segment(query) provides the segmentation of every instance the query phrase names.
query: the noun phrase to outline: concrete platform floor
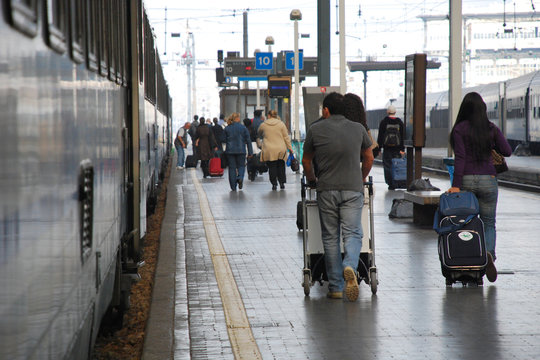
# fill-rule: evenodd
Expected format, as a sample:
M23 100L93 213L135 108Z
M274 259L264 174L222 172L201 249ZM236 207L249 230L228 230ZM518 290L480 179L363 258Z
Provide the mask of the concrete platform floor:
M390 220L388 216L393 199L403 197L402 191L389 191L384 183L381 166L371 170L376 184L374 196L376 261L380 283L375 297L367 285L361 284L358 302L326 299L327 286L314 285L306 298L301 285L303 264L302 233L296 229L296 204L300 197L300 176L288 170L286 190L272 192L267 173L251 182L245 178L243 191L230 192L227 177L203 179L201 169L174 170L169 183L166 218L162 230L160 256L152 309L145 345L144 359L234 359L233 351L206 234L209 225L215 226L244 306L251 331L261 358L268 359L540 359L540 273L537 258L540 248L540 195L499 188L497 247L499 278L494 284L485 280L484 287L445 286L438 259L436 233L428 227L418 227L409 219ZM212 219L203 222L197 182L206 196ZM449 180L430 176L431 182L443 190L449 187Z

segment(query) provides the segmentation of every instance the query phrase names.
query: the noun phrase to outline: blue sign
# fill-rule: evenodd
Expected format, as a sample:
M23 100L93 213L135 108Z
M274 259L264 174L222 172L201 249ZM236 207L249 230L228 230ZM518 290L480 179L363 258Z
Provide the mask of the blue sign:
M292 51L290 51L285 53L286 65L286 70L294 70L294 52ZM303 68L303 52L301 51L299 51L299 70L302 70Z
M266 81L267 79L267 77L253 76L245 76L243 77L239 76L238 79L238 81Z
M259 52L255 54L255 69L258 70L272 70L273 66L273 53L271 52Z

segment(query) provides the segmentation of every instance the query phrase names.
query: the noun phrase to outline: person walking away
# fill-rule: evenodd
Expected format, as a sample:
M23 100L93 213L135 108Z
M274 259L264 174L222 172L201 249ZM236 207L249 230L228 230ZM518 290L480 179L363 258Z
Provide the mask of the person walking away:
M395 106L391 105L387 108L387 116L380 122L379 127L377 142L382 149L383 155L382 154L383 159L384 177L389 190L394 190L395 188L392 177L392 159L400 157L404 155L404 124L402 120L396 116L396 110Z
M177 169L183 169L184 167L185 155L184 150L187 146L187 134L189 129L191 125L189 122L186 122L183 127L178 130L174 143L177 153Z
M478 199L480 210L480 217L484 223L486 248L488 255L488 264L486 268L486 276L491 283L497 280L497 272L494 262L496 258L495 248L496 244L496 210L498 195L497 173L493 164L491 152L493 148L506 157L511 156L512 151L511 147L499 128L488 119L485 103L480 95L474 91L465 95L459 109L456 121L450 135L450 144L455 154L454 171L452 187L447 191L451 193L463 191L473 192Z
M192 122L189 130L188 133L191 139L192 147L192 152L193 156L197 157L196 150L195 140L196 138L196 131L199 124L199 119L198 115L194 115L193 120Z
M290 138L286 127L277 114L276 110L269 110L268 117L258 128L258 136L262 138L261 161L265 161L268 167L269 176L272 186L272 190L276 190L278 181L281 189L285 188L286 179L285 166L285 161L288 155L286 150L293 152Z
M209 161L214 155L214 153L217 149L217 144L214 137L213 133L210 127L204 124L204 118L201 117L200 124L197 128L195 136L197 138L195 139L198 157L201 161L201 168L203 172L203 178L210 176L209 169Z
M377 157L380 150L379 149L378 145L373 138L370 130L367 123L367 118L364 105L362 99L357 95L352 93L348 93L344 95L345 112L344 115L348 120L362 124L366 130L372 142L372 146L371 147L374 157Z
M219 125L223 128L224 128L228 125L227 124L225 120L225 116L224 114L220 114L218 122L218 126Z
M309 185L316 185L320 221L326 268L329 282L327 298L342 299L344 290L349 301L355 301L358 297L357 269L362 243L363 231L361 221L364 198L364 184L373 164L372 144L366 129L361 124L347 120L343 115L344 111L343 95L334 92L327 95L323 101L323 120L311 125L305 139L302 162ZM316 178L311 161L315 156L317 160L318 174ZM340 241L343 241L344 258L341 253Z
M259 126L264 122L264 117L262 114L262 110L255 110L254 113L254 117L252 121L253 129L255 134L257 134ZM251 141L256 141L254 140L253 140Z
M231 123L225 129L226 147L226 151L228 162L228 174L230 187L232 191L236 191L237 185L239 189L243 189L243 183L246 161L246 147L249 159L253 154L253 150L248 130L241 122L239 113L232 113L228 120Z
M213 118L214 125L212 126L212 130L213 134L218 146L218 152L223 152L223 146L225 143L225 133L223 128L219 123L218 118Z

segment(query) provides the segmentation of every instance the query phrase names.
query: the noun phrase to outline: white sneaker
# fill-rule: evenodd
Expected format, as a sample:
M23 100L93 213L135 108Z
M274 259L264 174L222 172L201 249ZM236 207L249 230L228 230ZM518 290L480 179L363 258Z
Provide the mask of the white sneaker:
M182 168L180 166L176 166L177 171L178 170Z

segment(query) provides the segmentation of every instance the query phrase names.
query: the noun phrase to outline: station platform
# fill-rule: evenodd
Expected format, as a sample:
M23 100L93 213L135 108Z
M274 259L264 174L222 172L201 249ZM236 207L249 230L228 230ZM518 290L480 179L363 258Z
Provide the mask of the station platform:
M377 295L372 295L369 285L361 284L357 302L326 299L327 284L313 286L308 298L301 287L303 262L302 233L296 228L296 204L300 197L300 175L287 170L286 190L272 191L267 173L250 182L246 177L242 191L230 192L227 177L203 179L201 169L172 170L169 182L166 211L161 234L161 246L143 359L470 359L540 359L540 288L537 255L540 251L540 194L500 187L497 217L497 267L500 275L495 283L484 282L482 287L445 286L437 253L437 235L430 227L415 225L411 219L392 219L388 217L393 199L403 197L403 191L387 191L381 166L374 166L372 173L375 185L374 196L376 259L379 281ZM448 178L429 174L430 182L443 190L450 186ZM540 160L528 158L530 169L540 169ZM509 165L512 171L514 158L510 158Z

